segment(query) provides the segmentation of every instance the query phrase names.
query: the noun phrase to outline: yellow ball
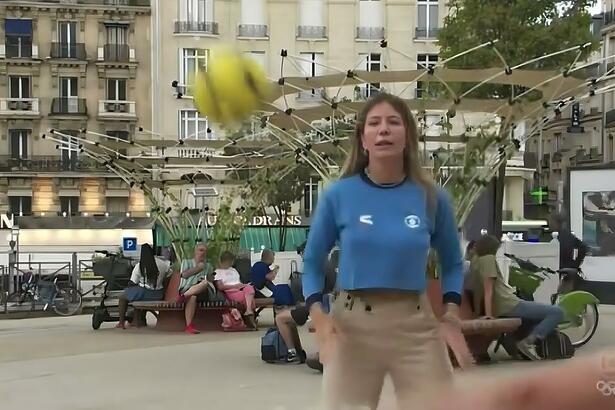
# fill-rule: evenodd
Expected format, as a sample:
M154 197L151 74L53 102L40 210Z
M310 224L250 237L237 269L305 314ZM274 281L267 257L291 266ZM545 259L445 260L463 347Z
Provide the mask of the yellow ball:
M271 85L262 67L255 61L248 56L233 49L223 48L214 51L208 63L207 70L199 72L194 82L194 88L192 92L194 99L194 104L201 114L208 117L211 121L227 125L245 120L257 109L261 100L266 99L270 91Z

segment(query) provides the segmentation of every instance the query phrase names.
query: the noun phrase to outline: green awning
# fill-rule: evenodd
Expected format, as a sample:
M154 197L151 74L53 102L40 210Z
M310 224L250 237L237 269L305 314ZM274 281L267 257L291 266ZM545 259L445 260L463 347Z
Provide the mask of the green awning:
M240 248L244 250L253 249L258 252L262 246L277 251L295 251L297 247L304 243L307 237L308 227L286 227L286 234L285 249L281 250L279 244L279 228L275 227L247 227L242 231L240 242ZM170 246L170 239L164 230L158 225L155 226L155 242L156 246Z

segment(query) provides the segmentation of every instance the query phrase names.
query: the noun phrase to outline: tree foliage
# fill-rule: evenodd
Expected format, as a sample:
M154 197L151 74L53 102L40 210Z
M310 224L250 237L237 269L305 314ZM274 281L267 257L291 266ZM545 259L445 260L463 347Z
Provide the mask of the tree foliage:
M490 41L497 40L495 46L508 65L512 67L536 57L542 56L571 47L591 43L591 45L583 50L581 61L598 47L599 43L590 33L591 16L585 8L593 4L596 0L451 0L449 14L444 21L444 26L439 33L440 58L443 60ZM492 47L485 47L462 56L447 63L448 68L481 68L504 67L504 64ZM578 51L558 55L524 67L528 69L566 69L573 61ZM509 97L512 88L505 86L487 86L476 91L475 97ZM467 89L468 85L457 87Z

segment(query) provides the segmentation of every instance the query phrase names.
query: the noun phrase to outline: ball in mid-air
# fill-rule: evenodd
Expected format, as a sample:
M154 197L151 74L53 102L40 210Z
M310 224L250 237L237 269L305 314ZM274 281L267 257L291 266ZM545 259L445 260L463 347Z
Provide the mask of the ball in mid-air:
M226 125L230 125L247 119L258 106L261 100L265 99L270 91L271 84L267 78L264 70L258 63L247 55L229 48L222 48L214 51L206 70L200 71L195 79L193 93L195 106L201 114L207 116L211 121Z

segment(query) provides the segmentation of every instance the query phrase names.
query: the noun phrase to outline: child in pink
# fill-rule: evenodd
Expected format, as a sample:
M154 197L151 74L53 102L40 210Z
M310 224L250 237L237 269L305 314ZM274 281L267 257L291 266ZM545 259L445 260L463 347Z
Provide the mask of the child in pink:
M232 267L236 256L227 251L221 254L219 268L215 270L214 282L218 290L223 292L229 300L243 304L246 308L244 315L244 320L247 325L253 328L257 328L254 316L254 312L255 304L254 300L255 290L251 285L241 283L240 276L237 270Z

